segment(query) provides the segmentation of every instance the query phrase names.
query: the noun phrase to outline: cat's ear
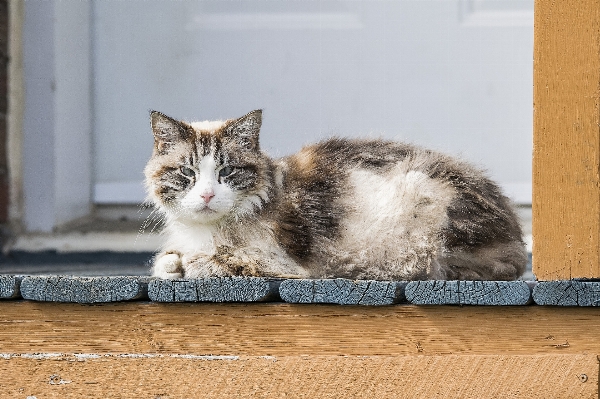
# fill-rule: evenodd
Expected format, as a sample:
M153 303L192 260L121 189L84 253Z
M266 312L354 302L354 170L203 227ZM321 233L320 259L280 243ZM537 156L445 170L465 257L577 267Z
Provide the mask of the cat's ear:
M235 120L227 126L224 133L225 137L233 140L242 147L249 150L259 150L259 134L262 123L262 110L255 110L242 117Z
M151 117L151 125L154 136L156 142L163 143L174 143L183 140L187 140L191 134L183 123L165 115L157 111L151 111L150 115Z

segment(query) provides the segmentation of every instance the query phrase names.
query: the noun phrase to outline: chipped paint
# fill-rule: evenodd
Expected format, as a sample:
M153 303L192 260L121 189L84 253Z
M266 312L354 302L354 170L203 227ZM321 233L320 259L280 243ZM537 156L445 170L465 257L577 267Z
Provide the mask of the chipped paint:
M19 354L11 353L0 353L0 359L9 360L13 358L17 358L41 360L57 359L62 360L71 360L74 358L79 361L83 361L104 358L129 358L136 359L159 358L179 358L191 360L239 360L240 356L214 355L175 354L132 353L114 354L93 354L75 353L71 354L59 353L23 353ZM264 358L274 359L274 357L265 356Z

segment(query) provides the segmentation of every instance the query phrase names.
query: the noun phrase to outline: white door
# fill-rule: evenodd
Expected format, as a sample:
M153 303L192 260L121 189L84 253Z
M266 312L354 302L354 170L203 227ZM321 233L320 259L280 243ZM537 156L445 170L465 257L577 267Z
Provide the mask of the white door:
M94 199L96 203L140 203L144 198L141 172L153 148L148 113L152 108L184 120L223 119L240 116L253 109L264 108L261 147L275 157L297 151L302 145L330 135L375 136L409 141L457 155L486 168L518 203L531 203L533 0L351 1L203 1L169 2L155 0L140 2L93 2L94 140Z

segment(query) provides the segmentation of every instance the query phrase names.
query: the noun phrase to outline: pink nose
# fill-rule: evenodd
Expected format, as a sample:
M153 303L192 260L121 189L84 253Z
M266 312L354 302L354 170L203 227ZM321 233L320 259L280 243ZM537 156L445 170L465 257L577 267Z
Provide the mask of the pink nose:
M209 193L202 194L201 196L204 200L206 204L208 204L214 196L214 194L213 192L209 192Z

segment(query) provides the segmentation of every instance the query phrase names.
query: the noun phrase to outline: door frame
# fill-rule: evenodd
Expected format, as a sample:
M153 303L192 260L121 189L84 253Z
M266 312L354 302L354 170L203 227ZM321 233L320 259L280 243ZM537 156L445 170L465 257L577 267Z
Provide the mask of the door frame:
M11 170L11 200L9 212L11 221L16 231L49 233L59 226L92 213L92 124L93 120L92 93L92 60L91 23L92 3L88 1L76 2L49 1L45 2L22 2L18 0L11 0L10 50L11 62L10 80L9 159Z

